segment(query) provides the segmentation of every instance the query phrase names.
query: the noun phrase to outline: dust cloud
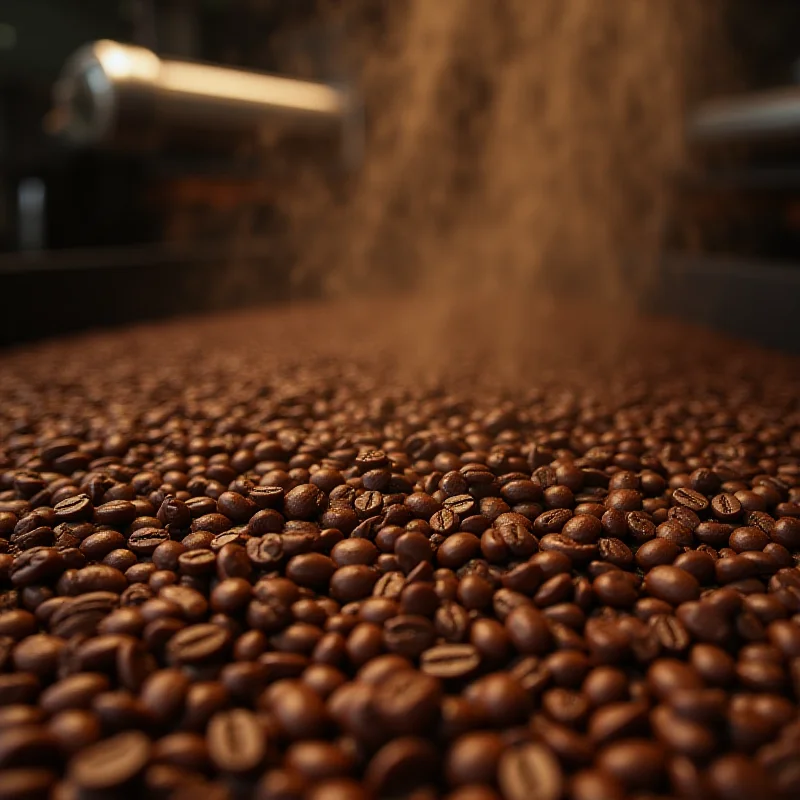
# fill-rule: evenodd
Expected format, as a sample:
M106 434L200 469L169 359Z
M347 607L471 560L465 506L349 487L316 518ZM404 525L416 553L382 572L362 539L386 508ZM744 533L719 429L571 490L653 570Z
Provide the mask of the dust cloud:
M384 290L414 290L420 299L411 329L423 331L422 341L437 342L454 321L493 319L490 327L512 351L527 334L532 317L565 327L588 306L616 329L648 288L662 244L674 180L685 166L683 130L687 91L700 65L716 48L715 4L684 0L405 0L386 4L351 0L335 7L347 15L349 55L358 72L367 114L367 143L363 166L348 187L330 187L309 171L284 209L300 251L295 276L298 285L314 285L341 299Z

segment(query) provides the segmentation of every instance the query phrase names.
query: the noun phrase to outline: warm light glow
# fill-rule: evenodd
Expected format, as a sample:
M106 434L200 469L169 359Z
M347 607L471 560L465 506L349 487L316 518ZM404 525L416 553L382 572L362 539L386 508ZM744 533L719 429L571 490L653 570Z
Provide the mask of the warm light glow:
M101 63L105 72L110 79L126 79L135 78L145 80L154 79L158 76L160 63L158 57L150 51L143 48L123 46L111 41L104 40L96 43L95 50L98 59Z
M269 103L307 113L327 115L341 113L343 101L340 94L333 87L269 75L259 75L236 70L206 65L175 62L162 62L159 77L161 87L170 91L228 99L238 102L258 104Z

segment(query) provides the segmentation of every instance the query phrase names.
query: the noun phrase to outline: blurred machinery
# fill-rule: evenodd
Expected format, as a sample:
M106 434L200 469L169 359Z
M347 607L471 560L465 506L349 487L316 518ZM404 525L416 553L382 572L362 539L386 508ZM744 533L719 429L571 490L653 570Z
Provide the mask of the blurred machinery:
M286 266L291 260L279 199L296 178L298 160L308 160L338 183L360 159L363 120L342 65L340 44L345 34L320 14L316 0L5 0L0 8L0 294L35 299L36 315L25 308L0 316L0 344L87 326L287 297L289 291ZM787 345L784 318L800 300L800 4L795 0L772 0L766 8L747 0L725 0L729 36L742 78L740 96L721 99L712 74L704 81L686 130L697 168L677 178L678 202L666 245L670 254L656 304L671 308L695 306L694 317L730 328L734 321L771 344ZM252 271L230 269L232 262L257 265L264 281L247 281ZM363 11L380 10L380 0L362 0ZM212 275L219 291L203 290ZM81 302L63 301L78 292Z
M5 0L0 9L0 288L5 295L37 296L40 311L35 323L8 314L0 319L0 343L83 327L91 320L99 324L283 298L288 291L285 264L290 261L277 199L307 163L339 182L360 159L362 118L339 55L340 30L317 14L315 0L118 0ZM247 269L227 270L228 283L212 294L201 287L233 264L257 264L266 281L246 285ZM70 289L81 291L84 301L65 306ZM121 287L112 303L104 302L111 287Z

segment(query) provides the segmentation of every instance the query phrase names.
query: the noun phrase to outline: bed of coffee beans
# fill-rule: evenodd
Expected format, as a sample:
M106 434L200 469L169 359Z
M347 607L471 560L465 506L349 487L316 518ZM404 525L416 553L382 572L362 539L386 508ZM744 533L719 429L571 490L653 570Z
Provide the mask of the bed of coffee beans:
M609 359L569 336L575 322L567 309L515 357L515 380L496 372L482 336L467 318L437 347L443 357L418 370L400 370L417 348L413 336L388 332L378 312L357 320L331 309L302 307L258 315L144 327L40 345L0 355L0 798L258 798L262 800L480 800L763 799L800 797L800 370L796 361L661 323L644 324ZM412 328L424 328L423 306L408 310Z

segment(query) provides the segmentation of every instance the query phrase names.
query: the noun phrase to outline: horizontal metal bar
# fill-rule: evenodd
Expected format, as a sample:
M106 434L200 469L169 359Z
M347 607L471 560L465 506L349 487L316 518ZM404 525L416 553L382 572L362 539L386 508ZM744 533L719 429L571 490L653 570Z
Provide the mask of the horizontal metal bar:
M708 101L690 115L687 126L687 134L690 141L710 144L737 141L758 141L780 139L800 139L800 87L789 87L780 89Z

